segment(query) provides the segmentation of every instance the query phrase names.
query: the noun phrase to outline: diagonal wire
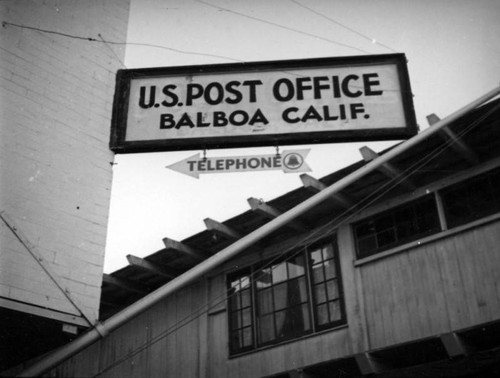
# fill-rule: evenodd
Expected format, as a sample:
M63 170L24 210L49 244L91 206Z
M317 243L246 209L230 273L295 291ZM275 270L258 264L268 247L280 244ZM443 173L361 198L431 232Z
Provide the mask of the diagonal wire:
M354 205L347 209L330 221L315 230L303 240L296 243L295 246L285 248L276 256L262 268L251 273L249 283L257 277L259 272L264 268L269 267L289 252L295 248L306 245L318 237L323 237L334 225L338 226L348 221L382 197L393 188L401 183L415 171L424 166L444 152L454 141L448 140L429 154L420 159L404 170L397 176L378 188L368 199L370 200L365 203L353 213L344 218L348 213L355 209L357 205ZM185 326L198 318L216 306L235 294L236 293L230 293L228 289L212 300L212 302L203 305L189 314L169 328L156 336L150 341L144 344L98 372L94 377L96 377L120 364ZM497 105L456 135L459 137L463 137L493 113L500 108L500 105ZM285 261L287 261L302 252L302 248L300 248L294 253L289 255Z
M99 43L116 45L135 46L141 46L162 49L182 54L191 55L203 56L217 58L239 62L243 62L241 60L225 56L207 53L184 50L179 49L167 46L154 44L133 42L106 41L101 36L101 40L91 37L87 37L81 36L39 28L2 21L2 27L10 26L37 31L43 33L52 34L74 39L82 40L90 42L95 42Z
M200 0L195 0L198 2L219 10L220 10L256 21L280 28L285 30L304 35L327 42L333 44L347 48L356 50L363 53L370 54L368 51L361 49L351 45L346 44L333 40L314 34L306 32L296 29L279 24L274 22L265 20L257 17L252 16L239 12Z
M306 6L295 0L290 0L290 1L307 10L321 17L326 19L331 22L345 29L350 31L355 34L371 42L379 45L395 53L399 52L386 45L372 38L346 25L341 23L338 21L319 12L318 12L311 8Z

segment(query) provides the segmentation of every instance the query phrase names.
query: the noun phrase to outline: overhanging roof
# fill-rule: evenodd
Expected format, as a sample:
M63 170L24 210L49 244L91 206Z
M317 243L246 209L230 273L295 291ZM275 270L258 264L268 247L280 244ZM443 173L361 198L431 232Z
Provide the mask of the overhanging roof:
M311 230L339 216L339 221L356 212L366 204L377 189L383 187L388 188L376 201L382 201L411 192L416 187L421 187L458 172L500 156L500 109L500 98L475 109L446 127L442 132L435 134L391 160L389 164L364 176L321 205L312 208L297 219L259 241L259 245L268 245L294 237L301 232L305 235ZM364 151L365 159L317 180L309 176L302 176L304 185L266 203L262 203L254 199L249 210L221 223L209 219L205 220L208 229L178 242L165 238L166 247L141 259L130 257L131 265L104 276L101 299L101 320L105 319L196 265L205 258L218 252L234 242L239 237L248 234L262 226L279 213L283 213L312 196L324 186L329 186L364 166L370 158L370 151ZM387 153L390 149L379 154Z

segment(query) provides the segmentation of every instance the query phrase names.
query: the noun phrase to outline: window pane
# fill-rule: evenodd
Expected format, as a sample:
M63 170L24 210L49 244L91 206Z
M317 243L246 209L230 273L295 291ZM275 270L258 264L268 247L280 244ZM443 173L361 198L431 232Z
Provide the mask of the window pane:
M339 301L335 301L333 302L329 302L330 317L330 321L333 322L337 321L341 319L341 310Z
M325 274L326 280L332 279L336 277L336 273L335 262L334 260L329 260L325 262Z
M427 235L440 231L440 226L436 203L433 195L428 195L409 203L390 210L365 220L353 226L357 245L358 258L362 258L370 256L383 250L397 246Z
M272 282L272 269L270 268L265 268L255 274L256 285L258 289L271 286Z
M327 281L327 285L328 299L329 301L338 299L339 297L339 293L338 289L337 280L330 280L332 281Z
M239 330L235 331L234 330L231 334L231 345L234 350L237 350L242 348L243 347L242 338L242 332Z
M366 237L358 239L358 251L361 253L367 251L372 251L377 249L378 248L377 239L375 234L372 235L367 237Z
M328 323L329 322L329 318L327 304L323 304L316 307L318 321L318 325L320 325L320 326Z
M249 287L250 285L250 278L247 276L245 276L241 278L240 289L244 289Z
M252 318L252 314L250 309L246 309L242 311L242 322L241 326L243 327L250 326L251 324Z
M328 244L322 249L323 251L323 258L324 260L328 260L334 258L334 253L333 246L332 244Z
M388 229L378 234L378 245L381 247L386 246L392 244L396 241L396 237L395 230L393 229Z
M242 308L249 307L251 304L250 289L244 289L246 290L242 290L240 296L241 294L241 306Z
M253 344L252 335L252 329L251 327L247 327L242 330L242 346L245 347L251 346Z
M304 255L301 254L301 255L288 262L288 267L289 279L297 277L302 276L305 274L305 262Z
M261 343L265 343L275 339L274 322L274 318L273 314L269 315L263 316L259 319L259 331L260 341Z
M292 280L288 282L288 306L294 306L302 303L307 301L307 289L305 279L304 277L298 279Z
M240 313L241 312L237 311L233 313L232 312L230 319L231 317L231 329L237 329L241 327L240 320Z
M309 306L306 304L305 304L301 306L300 307L302 314L302 316L304 320L304 330L307 331L311 329L311 322L310 317Z
M500 167L483 174L452 186L442 191L441 194L449 228L458 226L495 213L500 211L500 202L498 199L498 193L500 189Z
M323 261L321 248L316 250L312 251L311 250L310 255L312 264L314 265Z
M240 294L239 292L235 292L237 293L230 294L229 300L230 304L230 309L233 311L238 309L241 307L240 302Z
M282 311L276 313L276 324L278 331L278 338L283 339L301 335L308 329L310 328L310 323L309 316L307 311L303 311L303 306L295 306Z
M313 282L315 283L324 281L324 278L323 265L321 264L313 267Z
M272 291L271 293L272 288L266 288L268 289L259 290L257 293L258 311L259 314L267 314L273 312L273 310Z
M327 301L326 294L326 288L324 284L322 283L314 286L314 291L315 295L316 303L320 304L323 303Z
M287 278L287 274L286 263L282 263L275 265L272 267L272 271L273 283L274 284L285 281Z
M379 233L389 229L392 229L394 226L394 221L393 216L390 212L388 214L380 216L379 215L375 221L375 229L377 233Z
M286 307L288 303L288 284L287 283L283 283L273 287L274 292L275 310L280 310Z

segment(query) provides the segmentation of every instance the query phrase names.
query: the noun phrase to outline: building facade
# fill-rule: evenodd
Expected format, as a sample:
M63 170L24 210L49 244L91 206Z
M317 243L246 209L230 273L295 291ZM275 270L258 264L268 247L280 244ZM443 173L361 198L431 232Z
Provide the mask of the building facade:
M104 41L125 42L128 22L129 0L55 1L1 1L2 25L0 43L1 100L0 153L1 169L0 190L0 316L3 331L0 336L0 371L33 356L40 354L73 337L83 329L93 326L98 318L112 175L113 156L108 147L116 70L123 67L124 45L108 45Z
M496 196L500 187L500 101L496 99L474 110L355 181L327 200L262 239L232 259L151 307L66 361L47 372L45 376L158 377L349 377L372 375L383 377L428 376L472 377L498 374L500 365L500 250L500 202ZM129 266L104 277L100 319L105 321L124 308L237 240L264 225L272 218L292 208L320 191L357 171L377 154L363 147L363 160L319 180L302 174L303 186L267 203L250 198L250 210L222 223L206 219L207 230L179 242L165 238L165 248L143 259L129 256Z

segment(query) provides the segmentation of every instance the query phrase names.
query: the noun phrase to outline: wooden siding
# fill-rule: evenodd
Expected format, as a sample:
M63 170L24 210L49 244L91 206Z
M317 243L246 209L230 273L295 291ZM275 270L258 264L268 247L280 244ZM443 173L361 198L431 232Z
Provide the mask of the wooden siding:
M500 290L497 273L500 267L500 255L497 247L500 243L500 220L496 220L457 232L437 236L430 242L358 266L354 264L354 250L350 228L344 225L338 232L339 246L348 325L340 328L268 348L229 358L227 313L225 300L226 280L222 271L178 292L115 331L105 339L87 349L50 372L49 376L79 376L128 377L146 376L150 377L243 378L269 376L367 351L439 335L496 320L500 311ZM238 259L230 265L240 264Z
M469 327L498 319L500 312L500 290L498 276L500 265L500 222L496 221L481 227L474 228L370 263L360 267L366 320L369 343L369 350L427 337Z

